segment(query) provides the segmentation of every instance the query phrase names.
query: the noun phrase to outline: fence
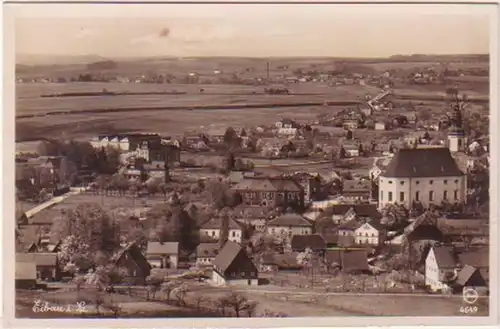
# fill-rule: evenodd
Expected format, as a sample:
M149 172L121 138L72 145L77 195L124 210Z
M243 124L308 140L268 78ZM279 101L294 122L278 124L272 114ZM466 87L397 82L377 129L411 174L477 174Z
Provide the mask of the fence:
M318 274L286 273L278 273L269 279L271 284L282 287L288 287L293 286L299 288L314 289L325 292L380 293L410 293L418 291L422 292L424 289L423 282L419 279L414 277L394 279L390 278L388 274L375 276L367 275L323 274L319 273Z

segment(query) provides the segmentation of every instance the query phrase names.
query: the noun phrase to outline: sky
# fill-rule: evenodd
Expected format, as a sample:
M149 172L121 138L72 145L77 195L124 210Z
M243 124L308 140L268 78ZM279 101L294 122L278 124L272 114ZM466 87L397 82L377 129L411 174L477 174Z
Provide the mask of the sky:
M235 56L258 57L285 56L384 57L399 54L468 54L489 53L489 43L492 12L486 5L451 6L342 5L175 5L57 5L21 5L5 9L6 14L13 16L16 54L67 55L78 55L93 54L105 57L190 56Z

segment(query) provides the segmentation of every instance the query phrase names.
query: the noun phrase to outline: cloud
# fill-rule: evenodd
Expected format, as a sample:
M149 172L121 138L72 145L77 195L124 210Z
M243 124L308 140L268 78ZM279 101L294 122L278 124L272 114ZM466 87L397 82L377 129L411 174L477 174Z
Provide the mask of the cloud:
M170 43L190 45L215 42L216 41L223 41L231 39L237 34L230 28L217 27L189 26L175 29L165 28L161 29L158 33L154 33L145 35L131 39L129 44L157 44L168 41Z
M75 38L80 39L84 39L94 35L95 33L95 31L91 29L87 28L82 28L76 33Z

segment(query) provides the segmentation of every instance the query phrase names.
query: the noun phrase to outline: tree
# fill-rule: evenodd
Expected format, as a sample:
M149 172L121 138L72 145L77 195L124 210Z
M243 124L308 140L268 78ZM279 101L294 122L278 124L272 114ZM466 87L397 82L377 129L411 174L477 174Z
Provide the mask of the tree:
M184 283L179 286L175 288L171 291L171 294L176 298L179 305L185 305L185 301L184 300L186 295L188 291L188 285Z
M241 141L234 128L230 127L228 127L225 132L223 138L223 140L227 148L230 150L234 149L240 146Z
M68 264L74 264L75 267L81 267L86 263L90 263L90 248L89 244L85 242L83 238L73 235L67 235L62 241L60 248L60 252L58 253L59 261L62 266L66 266Z
M156 292L159 291L161 286L162 286L163 280L162 278L153 276L149 276L146 278L146 282L148 290L148 298L151 294L153 300L154 299L155 299Z
M233 309L235 313L236 317L240 317L242 311L247 311L251 310L252 314L255 309L258 303L251 301L249 301L247 297L239 293L232 291L226 295L221 297L218 302L219 306L223 308L227 307Z
M73 284L75 284L76 290L78 292L80 291L82 287L85 283L86 281L85 276L81 275L76 275L72 280Z
M95 204L89 203L82 203L73 210L69 210L59 218L54 221L51 230L51 234L57 238L63 240L64 247L66 237L73 236L65 243L70 249L87 255L94 254L98 251L100 251L107 255L111 254L119 248L119 237L118 226L106 213L102 208Z
M63 157L60 164L59 171L59 183L65 185L69 185L69 186L73 185L73 181L74 182L77 175L77 168L74 162L70 161L67 157Z
M160 191L164 196L164 201L165 203L167 199L167 195L169 191L169 188L167 184L163 182L158 185L159 192Z
M170 301L170 296L173 289L177 287L177 284L173 281L168 281L161 284L161 290L163 294L167 299L167 303L171 302Z

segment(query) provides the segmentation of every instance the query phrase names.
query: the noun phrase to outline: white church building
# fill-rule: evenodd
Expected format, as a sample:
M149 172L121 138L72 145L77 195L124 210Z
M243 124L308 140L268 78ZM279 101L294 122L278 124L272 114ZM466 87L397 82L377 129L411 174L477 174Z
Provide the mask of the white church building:
M434 147L430 148L424 148L402 149L394 156L384 172L378 176L379 186L379 207L380 209L389 204L398 204L403 205L409 209L415 201L419 201L427 209L431 204L439 205L444 201L451 203L463 203L466 199L466 176L459 168L449 149L442 147Z

